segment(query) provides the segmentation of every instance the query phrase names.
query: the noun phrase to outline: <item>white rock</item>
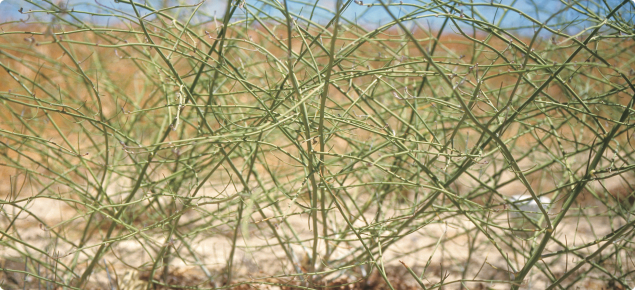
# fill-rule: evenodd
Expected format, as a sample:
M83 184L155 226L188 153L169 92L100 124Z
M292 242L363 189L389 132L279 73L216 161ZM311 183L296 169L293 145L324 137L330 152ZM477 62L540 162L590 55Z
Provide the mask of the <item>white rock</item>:
M525 212L528 217L536 221L537 221L543 216L535 200L531 196L527 194L528 195L513 195L508 199L517 206L520 211ZM510 218L517 220L524 219L523 215L514 207L510 205ZM543 207L548 213L551 205L551 199L545 196L540 196L539 199Z

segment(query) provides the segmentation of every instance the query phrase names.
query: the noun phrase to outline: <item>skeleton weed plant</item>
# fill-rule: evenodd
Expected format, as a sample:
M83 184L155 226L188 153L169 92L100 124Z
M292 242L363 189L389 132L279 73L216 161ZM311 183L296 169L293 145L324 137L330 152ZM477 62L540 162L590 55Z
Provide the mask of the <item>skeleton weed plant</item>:
M0 216L0 286L6 289L117 289L236 288L319 289L333 287L352 289L475 289L494 288L567 289L635 286L634 232L635 102L635 6L632 1L457 1L451 0L351 1L135 1L60 2L24 0L17 3L2 3L13 10L0 25Z

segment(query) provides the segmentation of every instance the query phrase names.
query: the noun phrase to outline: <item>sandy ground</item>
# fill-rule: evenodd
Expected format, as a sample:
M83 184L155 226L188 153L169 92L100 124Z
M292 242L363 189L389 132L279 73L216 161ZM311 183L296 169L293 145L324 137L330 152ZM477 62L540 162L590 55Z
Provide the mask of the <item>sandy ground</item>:
M497 243L505 258L483 234L475 235L477 227L464 217L444 218L444 222L433 222L382 250L381 256L375 252L375 257L386 270L389 280L395 289L416 289L420 288L401 262L407 265L420 275L425 268L422 280L428 287L443 280L447 282L467 279L463 284L456 282L445 285L444 289L509 289L514 270L505 264L506 257L517 270L521 268L527 259L519 253L529 254L531 246L543 235L533 238L521 233L516 235L500 230L492 230L491 234L514 244ZM307 276L298 274L294 269L300 268L304 271L311 266L307 263L313 234L305 214L287 216L288 226L276 220L276 227L289 237L293 236L289 226L294 229L299 239L305 241L302 246L296 244L291 247L295 266L292 265L265 222L248 224L248 233L239 236L234 261L233 282L250 281L252 286L243 285L236 288L288 289L274 284L305 285ZM3 242L12 245L1 247L1 268L25 271L25 263L19 252L25 251L54 265L53 257L60 256L59 260L71 265L76 257L81 262L87 253L94 253L105 229L94 235L89 244L95 245L78 252L67 244L53 238L44 224L64 229L66 238L70 241L79 239L82 234L80 225L85 218L73 219L77 211L60 201L37 199L26 207L38 220L23 214L14 221L12 236L36 246L42 253L24 247L5 236ZM196 261L183 243L176 241L169 247L174 254L166 275L157 272L155 279L164 280L167 276L169 284L197 286L204 288L223 286L228 256L231 249L231 229L221 225L191 240L191 249L200 260ZM116 285L121 289L143 288L149 277L148 269L152 262L147 252L150 245L139 242L144 240L131 237L116 242L104 257L99 269L91 277L91 287L100 288ZM382 278L368 264L340 270L335 269L351 264L351 255L359 255L359 241L351 241L330 249L331 254L329 266L318 261L319 270L328 273L321 277L327 286L354 283L338 289L388 289ZM584 245L606 235L627 221L590 216L588 220L567 219L560 225L555 237L573 247ZM40 282L19 272L3 271L0 278L3 289L18 289L36 287L53 287L53 283ZM569 254L544 259L541 264L549 266L546 271L557 278L581 261L581 257ZM574 284L581 289L626 289L606 276L593 272ZM620 257L601 261L601 266L616 275L615 267L627 267L631 272L626 279L634 284L632 270L635 266L630 252L626 249ZM546 274L535 268L524 282L523 289L543 289L550 284ZM53 279L69 281L70 277L53 277L44 269L35 269L27 267L26 271ZM568 285L591 267L587 262L563 284ZM551 241L543 253L547 254L563 249ZM602 243L582 249L578 253L592 254ZM160 245L165 237L154 235L146 239ZM499 214L497 224L506 224L506 214ZM5 230L10 222L2 217L1 227ZM319 244L320 256L325 253L324 244ZM76 274L86 267L85 263L77 266ZM365 242L371 244L378 239L365 238ZM256 222L258 214L253 213L252 217ZM108 264L108 273L104 269L103 264ZM355 225L364 225L359 219ZM588 211L600 211L597 207ZM382 236L391 234L383 231ZM347 239L355 239L351 234ZM193 218L194 214L183 219ZM366 218L372 220L370 213ZM557 212L557 207L550 212Z

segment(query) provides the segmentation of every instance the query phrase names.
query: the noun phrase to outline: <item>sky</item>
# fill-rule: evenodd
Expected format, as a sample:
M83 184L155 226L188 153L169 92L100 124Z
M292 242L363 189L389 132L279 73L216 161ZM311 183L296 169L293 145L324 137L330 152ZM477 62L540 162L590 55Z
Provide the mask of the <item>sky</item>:
M493 0L497 3L513 6L541 22L546 20L563 8L565 4L558 0ZM382 6L365 7L365 5L351 4L343 14L344 17L372 29L392 19ZM46 21L52 17L43 13L33 14L31 18L17 11L22 7L25 11L39 9L23 0L0 0L0 24L12 21L26 20L27 22L38 21ZM63 2L79 11L101 12L99 4L131 13L131 8L128 4L117 3L113 0L52 0L56 2ZM214 16L221 19L225 10L227 1L221 0L205 0L192 20L192 24L213 21ZM532 23L515 13L508 13L501 23L502 28L523 28L516 32L533 34ZM312 18L321 24L326 24L333 16L332 12L327 12L319 7L334 10L336 0L320 0ZM310 17L314 2L310 0L289 0L289 9L305 17ZM498 22L503 14L503 10L490 7L478 6L479 13L490 22ZM587 18L571 10L550 19L549 26L573 20L577 18L582 19ZM246 0L250 4L259 7L265 6L264 12L280 18L282 14L270 5L265 5L262 1ZM431 16L418 21L425 27L431 26L433 30L441 25L443 18ZM84 15L84 20L105 24L115 24L118 20L114 17L97 17ZM635 0L623 6L619 11L627 17L632 18L635 13ZM193 7L170 10L170 14L179 13L179 18L185 21L193 11ZM596 5L603 5L603 0L591 1L581 1L596 11L606 11L606 7ZM581 22L563 29L568 29L567 33L573 34L587 27L590 23ZM135 0L139 3L146 2L160 8L164 3L178 3L173 0ZM403 15L415 9L405 6L394 6L390 9L396 15ZM425 5L431 2L427 0L403 0L404 3L415 3L419 5ZM614 7L624 0L606 0L610 7ZM192 5L202 0L181 0L178 2ZM467 15L471 15L469 6L457 7L464 10ZM245 13L239 12L233 15L237 18L245 18ZM488 3L492 0L470 0L476 3ZM379 0L366 0L364 4L379 3ZM45 1L33 1L44 5ZM392 0L394 4L399 0ZM387 4L390 0L384 0ZM603 12L599 15L607 14Z

